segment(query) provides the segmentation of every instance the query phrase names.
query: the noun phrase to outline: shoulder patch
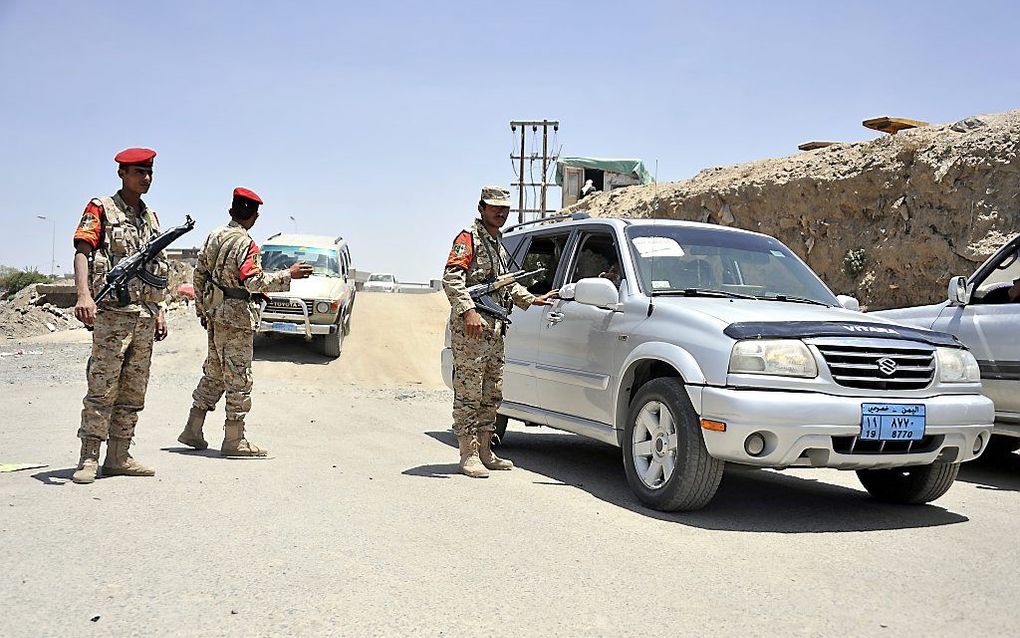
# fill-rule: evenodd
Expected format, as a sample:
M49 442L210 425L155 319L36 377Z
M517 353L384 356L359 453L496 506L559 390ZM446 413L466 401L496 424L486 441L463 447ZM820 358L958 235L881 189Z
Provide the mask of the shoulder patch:
M468 270L473 259L473 239L471 233L465 230L460 233L455 239L446 263L446 267L453 267Z

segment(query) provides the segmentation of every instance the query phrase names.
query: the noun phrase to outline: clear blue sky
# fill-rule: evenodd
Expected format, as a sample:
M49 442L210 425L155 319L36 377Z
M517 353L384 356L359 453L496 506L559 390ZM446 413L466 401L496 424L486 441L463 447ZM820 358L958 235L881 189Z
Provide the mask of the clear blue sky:
M34 218L39 213L57 220L57 263L69 270L72 232L88 198L118 189L112 155L130 145L157 149L156 178L147 199L169 227L191 212L200 226L179 245L193 245L225 219L231 188L248 185L266 200L255 238L293 227L287 216L295 215L300 231L349 237L356 266L418 281L438 276L454 234L471 221L481 184L510 182L511 118L560 119L563 154L643 158L663 181L688 177L705 167L789 154L809 139L859 140L873 137L859 122L870 116L896 115L941 122L1020 107L1018 8L1011 2L597 2L107 2L0 0L0 172L3 188L0 222L7 231L0 264L49 268L50 226Z

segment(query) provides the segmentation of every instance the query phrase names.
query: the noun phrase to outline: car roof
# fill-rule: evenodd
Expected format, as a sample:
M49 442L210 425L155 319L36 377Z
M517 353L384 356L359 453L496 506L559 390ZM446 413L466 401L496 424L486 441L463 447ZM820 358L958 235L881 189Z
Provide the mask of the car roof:
M544 223L538 223L510 230L505 236L515 236L520 234L557 229L568 229L579 226L589 226L593 224L610 226L621 230L629 226L647 227L651 226L707 229L768 237L766 234L744 229L709 223L681 220L646 218L617 218L590 217L586 218L566 220Z
M342 237L333 238L325 235L299 234L294 234L278 233L271 236L265 241L265 245L301 246L319 248L336 248L347 243Z

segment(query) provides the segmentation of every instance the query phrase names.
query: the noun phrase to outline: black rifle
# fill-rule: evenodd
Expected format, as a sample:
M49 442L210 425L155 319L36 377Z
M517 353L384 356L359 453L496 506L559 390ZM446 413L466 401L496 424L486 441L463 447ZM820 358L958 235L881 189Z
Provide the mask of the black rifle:
M488 314L501 321L510 325L509 312L492 298L492 294L505 287L519 281L545 272L546 268L539 268L531 271L521 270L503 275L490 282L484 282L470 287L466 290L476 304L476 310Z
M138 278L147 285L158 289L165 288L168 284L167 278L158 276L146 270L146 266L158 257L160 253L172 243L195 227L195 221L187 214L185 224L170 229L152 239L136 253L121 260L105 277L105 284L93 301L97 304L110 294L115 293L119 302L123 305L130 304L130 297L127 285L133 279Z

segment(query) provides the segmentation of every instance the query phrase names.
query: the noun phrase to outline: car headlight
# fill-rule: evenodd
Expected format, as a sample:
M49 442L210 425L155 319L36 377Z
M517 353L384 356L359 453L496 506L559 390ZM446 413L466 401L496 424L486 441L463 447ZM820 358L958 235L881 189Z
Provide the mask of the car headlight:
M802 341L790 339L780 339L778 340L755 340L739 341L734 345L731 355L729 367L729 373L773 375L812 378L817 376L818 370L814 357L808 348Z
M315 309L316 313L323 314L328 314L330 311L330 303L326 301L318 301L315 305Z
M946 383L972 383L980 381L980 369L974 356L967 350L958 348L938 347L936 353L939 371L939 381Z

